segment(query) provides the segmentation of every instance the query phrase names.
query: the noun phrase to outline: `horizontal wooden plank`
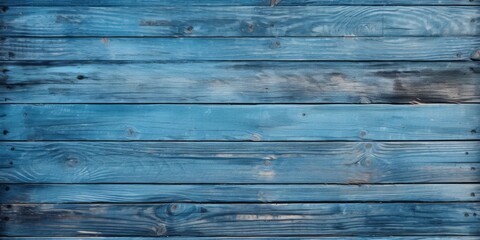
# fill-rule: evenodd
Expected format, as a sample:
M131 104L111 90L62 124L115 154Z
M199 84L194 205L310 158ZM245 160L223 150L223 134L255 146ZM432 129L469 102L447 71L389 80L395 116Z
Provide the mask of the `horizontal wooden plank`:
M0 94L5 102L12 103L148 103L385 103L480 102L480 64L476 62L383 62L379 63L359 62L240 62L140 63L68 63L62 62L16 63L2 62L0 74Z
M427 204L413 203L393 204L389 203L377 204L225 204L199 204L176 203L172 204L123 204L119 205L107 204L29 204L2 206L2 220L0 226L5 236L269 236L342 235L350 236L355 235L384 236L407 235L479 235L480 203Z
M0 40L0 60L366 60L426 60L430 61L439 60L467 60L480 58L480 41L479 37L380 37L376 38L358 37L294 38L258 38L253 38L5 38Z
M54 0L1 0L0 5L19 6L149 6L147 7L156 6L273 6L318 6L341 5L426 5L469 5L471 6L480 5L480 1L476 0L418 0L414 1L408 0L330 0L250 0L231 0L227 1L223 0L204 0L200 1L196 0L137 0L133 1L129 0L64 0L60 1Z
M377 237L353 237L351 236L337 237L318 235L320 236L313 236L307 237L303 236L295 237L200 237L170 236L167 238L177 240L192 240L196 239L229 240L250 239L269 240L275 240L279 239L284 240L315 240L319 239L332 240L397 240L478 240L478 236L408 236L399 236ZM27 240L35 239L36 240L70 240L158 240L158 237L60 237L0 237L1 240L11 239L18 240L24 239Z
M468 141L466 142L283 142L270 143L266 142L134 142L10 142L1 143L0 159L2 159L0 175L0 182L5 183L190 183L328 183L355 184L386 183L478 183L480 170L480 142ZM431 199L449 196L431 195ZM8 190L19 187L8 185ZM461 191L460 187L451 191Z
M120 7L69 7L40 8L36 7L11 7L1 15L2 19L0 34L4 36L102 36L106 37L121 36L225 36L231 37L248 36L302 36L306 37L319 36L443 36L476 35L480 34L480 25L476 22L480 17L480 9L469 7L395 7L365 6L297 7L293 6L285 7L184 7L142 8Z
M363 201L374 202L387 202L391 201L414 202L470 201L480 201L480 184L407 184L385 185L327 185L323 184L269 185L258 184L252 185L172 185L130 184L20 184L18 185L2 185L0 189L10 189L0 194L0 200L3 204L20 203L132 203L190 202L205 203L230 202L264 202L358 202Z
M0 140L235 140L258 141L287 140L307 140L312 141L325 140L480 140L480 105L475 104L395 105L344 105L340 104L328 105L297 105L293 104L261 105L232 105L130 104L59 104L49 105L5 104L0 107L0 127L3 131Z

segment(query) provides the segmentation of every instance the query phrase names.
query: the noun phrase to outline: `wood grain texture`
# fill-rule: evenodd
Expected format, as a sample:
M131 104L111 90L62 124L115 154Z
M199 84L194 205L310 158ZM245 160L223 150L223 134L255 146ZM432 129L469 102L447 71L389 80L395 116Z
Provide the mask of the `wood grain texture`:
M56 0L0 0L0 4L12 6L141 6L145 7L158 6L272 6L272 2L274 6L320 6L343 5L377 5L381 6L388 5L398 5L402 6L417 5L447 5L458 6L462 5L473 6L480 5L480 0L418 0L414 1L408 0L330 0L277 0L273 2L270 0L231 0L227 1L221 0L204 0L200 1L196 0L137 0L133 1L129 0L64 0L60 1Z
M473 58L480 58L476 51L480 49L480 37L380 37L373 38L363 37L327 37L325 38L7 38L1 39L0 52L0 60L191 60L325 60L378 60L413 60L418 61L425 60L429 61L440 60L469 60Z
M36 7L12 7L0 15L2 22L0 30L0 34L4 36L101 36L105 37L120 36L134 36L138 37L149 36L224 36L228 37L251 36L302 36L306 37L319 36L443 36L478 35L480 31L480 24L477 23L480 18L480 9L469 7L368 7L364 6L298 7L293 6L283 7L179 7L147 8L112 7L69 7L40 8Z
M463 102L480 103L480 64L475 62L385 62L379 63L357 62L232 62L138 63L88 63L42 62L33 63L17 62L1 62L0 81L0 99L8 103L172 103L436 103L459 103Z
M399 105L344 105L340 104L330 105L297 105L293 104L261 105L191 105L169 104L165 105L151 104L81 104L28 105L22 104L0 105L0 128L4 131L0 136L0 140L235 140L258 141L289 140L306 140L310 141L325 140L478 140L480 136L480 105L473 104Z
M349 236L356 235L381 236L410 235L479 235L480 203L428 204L413 203L353 204L200 204L175 203L173 204L49 204L26 204L2 206L2 220L0 226L5 236L220 236L279 236L344 235Z
M0 176L0 182L5 183L190 183L324 183L357 184L380 183L477 183L480 178L480 143L475 141L461 142L439 142L302 142L274 143L262 142L111 142L11 142L1 144L0 158L2 162ZM8 186L13 189L17 186Z
M205 184L195 185L109 184L17 184L13 185L1 185L0 192L8 187L9 191L4 191L0 196L0 200L3 204L22 203L152 203L187 202L208 203L229 202L233 203L244 202L261 203L272 202L281 203L294 202L388 202L392 201L413 202L480 201L480 184L407 184L385 185L327 185L323 184L269 185L262 184L248 185L209 185Z

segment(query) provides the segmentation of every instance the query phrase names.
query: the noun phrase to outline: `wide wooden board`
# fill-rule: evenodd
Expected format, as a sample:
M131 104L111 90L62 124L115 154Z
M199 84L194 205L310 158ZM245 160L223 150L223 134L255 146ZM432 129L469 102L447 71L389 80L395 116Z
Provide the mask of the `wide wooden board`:
M170 204L28 204L2 206L2 219L0 225L3 235L10 236L269 236L306 236L319 235L330 236L334 235L347 236L358 235L362 236L429 235L480 235L480 230L477 226L480 222L480 203L451 203L433 204L419 203L341 204L337 203L325 204L200 204L174 203Z
M149 103L440 103L459 103L463 102L480 103L480 64L475 62L293 62L194 62L172 63L159 62L151 63L123 63L35 62L1 62L0 81L0 99L8 103Z
M352 60L359 61L387 61L392 60L415 61L480 60L480 38L476 37L322 37L306 37L298 38L294 37L264 38L254 37L232 38L115 38L93 37L90 38L0 38L0 60L164 60L276 60L311 60L344 61Z
M353 184L384 183L477 183L480 178L480 143L475 141L460 142L329 142L312 143L308 142L236 142L110 142L2 142L0 154L1 163L0 182L5 183L196 183L310 183L330 183ZM13 189L15 186L6 185Z

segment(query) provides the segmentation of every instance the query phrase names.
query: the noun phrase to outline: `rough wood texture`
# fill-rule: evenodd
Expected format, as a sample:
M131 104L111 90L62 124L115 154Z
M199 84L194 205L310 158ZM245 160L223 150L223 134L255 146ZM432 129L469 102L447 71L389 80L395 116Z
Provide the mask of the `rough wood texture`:
M389 5L398 5L402 6L415 5L450 5L452 6L467 5L473 6L480 5L480 0L418 0L414 1L408 0L325 0L245 0L231 0L227 1L223 0L204 0L200 1L196 0L137 0L133 1L129 0L64 0L60 1L56 0L1 0L0 4L12 6L140 6L144 7L159 6L319 6L342 5L376 5L380 6Z
M480 103L480 64L473 62L385 62L378 63L358 62L240 62L130 63L87 63L41 62L32 63L18 62L3 62L0 74L0 99L8 103L115 103L119 102L156 103L392 103L471 102Z
M127 203L193 202L204 203L228 202L232 203L239 202L280 202L284 203L299 202L387 202L392 201L413 202L480 201L480 184L406 184L384 185L330 185L320 184L270 185L261 184L249 185L179 185L125 184L24 184L5 185L0 186L0 192L8 187L9 191L4 191L0 196L0 201L5 204L18 203Z
M236 140L259 141L284 140L459 140L480 140L480 105L473 104L399 105L293 105L188 105L170 104L166 105L148 104L118 104L110 105L86 104L78 105L66 104L44 105L10 104L0 106L0 128L4 131L0 136L0 140Z
M335 61L347 60L382 60L439 61L480 59L480 38L476 37L363 37L291 38L250 38L245 38L5 38L0 40L0 60L191 60L325 60Z
M356 184L381 183L477 183L480 175L480 143L475 141L461 142L370 142L365 143L325 142L316 143L302 142L276 143L230 142L174 142L115 142L110 143L94 142L42 142L36 143L20 142L2 143L0 154L2 161L0 176L0 182L5 183L233 183L329 183Z
M1 15L2 23L0 34L4 36L130 36L273 36L445 36L476 35L480 34L480 25L476 22L480 17L480 8L466 7L367 7L363 6L301 7L208 7L128 8L116 7L95 8L89 7L70 7L39 8L35 7L11 7Z
M480 203L426 204L401 203L391 204L387 203L379 204L246 204L199 204L175 203L173 204L124 204L120 205L106 204L42 204L27 204L2 206L2 219L0 227L7 236L206 236L266 236L271 235L280 236L339 235L343 236L362 235L376 236L407 235L480 235L480 230L477 226L480 222Z

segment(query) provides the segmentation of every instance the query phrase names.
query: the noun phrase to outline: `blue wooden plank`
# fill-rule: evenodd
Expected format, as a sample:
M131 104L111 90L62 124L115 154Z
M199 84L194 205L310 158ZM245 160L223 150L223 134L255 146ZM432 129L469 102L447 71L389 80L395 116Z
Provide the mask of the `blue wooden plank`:
M4 191L0 196L0 200L3 204L22 203L134 203L189 202L206 203L227 202L257 202L261 203L272 202L360 202L364 201L373 202L405 201L416 202L467 201L480 201L480 184L406 184L384 185L327 185L323 184L269 185L262 184L248 185L186 185L118 184L16 184L14 185L2 185L0 189L8 187L10 191Z
M1 144L0 157L1 161L0 182L8 184L15 183L167 183L171 184L188 183L311 183L367 184L372 183L477 183L480 176L480 142L475 141L444 142L365 142L244 142L10 142ZM432 193L432 198L441 197ZM9 190L17 187L8 185Z
M353 236L346 236L338 237L319 235L315 236L313 235L308 237L303 236L289 237L219 237L204 237L168 236L168 239L179 240L192 240L196 239L205 240L205 239L212 240L237 240L241 239L254 240L302 240L372 240L478 240L479 236L401 236L377 237L373 236L369 237ZM33 240L31 239L40 240L158 240L159 237L0 237L1 240Z
M466 5L473 6L480 5L480 1L476 0L418 0L414 1L408 0L330 0L231 0L227 1L223 0L204 0L200 1L196 0L137 0L133 1L129 0L64 0L60 1L56 0L1 0L0 4L12 6L145 6L151 7L152 6L319 6L342 5L399 5L403 6L416 5L454 5L452 6Z
M347 236L358 235L362 236L429 235L447 235L451 236L480 235L479 223L480 203L453 203L431 204L420 203L344 204L333 203L329 204L200 204L175 203L167 204L26 204L2 206L3 219L0 223L4 236L151 236L272 236L306 236L317 235L330 236L334 235Z
M464 7L371 7L359 6L305 7L188 7L141 8L115 7L94 8L90 7L70 7L12 7L2 14L2 26L0 34L4 36L101 36L107 37L116 36L208 36L212 37L219 36L237 37L242 36L303 36L307 37L318 36L443 36L476 35L480 34L480 25L474 22L480 18L480 8Z
M179 240L193 240L198 239L203 240L207 239L218 240L237 240L241 239L254 240L278 240L276 239L285 240L316 240L320 239L331 240L478 240L478 237L474 236L405 236L396 237L392 236L388 237L347 237L349 236L341 237L315 236L307 237L244 237L240 238L236 237L187 237L169 236L168 239ZM60 237L12 237L4 238L0 237L3 240L7 239L20 240L20 239L29 240L33 239L38 240L158 240L158 237Z
M14 63L2 62L2 71L0 71L0 95L6 103L190 103L415 103L450 102L459 103L463 102L480 103L480 63L472 62L384 62L380 63L358 62L227 62L149 63L114 63L110 62L84 63L46 62L32 63L18 62Z
M0 60L336 60L414 60L418 61L425 60L429 61L440 60L461 60L480 59L480 37L380 37L376 38L356 37L345 38L327 37L325 38L7 38L1 39L0 52Z
M107 105L89 104L77 105L65 104L43 105L21 105L12 104L0 106L0 126L4 133L0 135L0 140L236 140L259 141L286 140L455 140L480 140L480 105L473 104L457 105L446 104L426 105L296 105L188 105L170 104L166 105L148 104L123 104Z

